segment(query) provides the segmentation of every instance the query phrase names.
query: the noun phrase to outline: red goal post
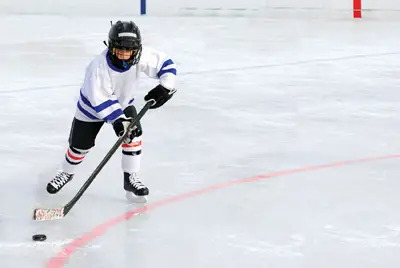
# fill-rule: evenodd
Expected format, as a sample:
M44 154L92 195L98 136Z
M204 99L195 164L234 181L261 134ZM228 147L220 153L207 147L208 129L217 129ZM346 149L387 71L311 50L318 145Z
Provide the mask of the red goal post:
M353 0L353 17L356 18L361 18L362 16L362 11L361 0Z

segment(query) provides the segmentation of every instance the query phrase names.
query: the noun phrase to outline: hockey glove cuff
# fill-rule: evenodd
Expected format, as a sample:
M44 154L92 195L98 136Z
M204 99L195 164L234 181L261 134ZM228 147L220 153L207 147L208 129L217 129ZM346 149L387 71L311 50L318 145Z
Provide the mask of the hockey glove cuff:
M152 101L152 99L155 103L150 107L150 109L154 109L159 107L169 100L176 91L176 89L170 90L161 85L159 85L154 88L148 92L148 93L144 98L145 101Z

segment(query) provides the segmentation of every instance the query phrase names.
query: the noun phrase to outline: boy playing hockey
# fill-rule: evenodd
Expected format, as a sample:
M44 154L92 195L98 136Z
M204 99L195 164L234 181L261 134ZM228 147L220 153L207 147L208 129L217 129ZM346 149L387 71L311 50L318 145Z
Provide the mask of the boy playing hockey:
M148 92L144 99L154 103L149 109L158 108L168 101L176 91L175 87L176 81L176 64L163 53L142 45L140 32L137 26L132 22L118 22L112 25L109 32L107 49L93 59L87 67L69 137L69 146L62 164L62 168L47 185L47 191L51 194L55 194L65 186L73 177L77 166L84 160L85 156L94 145L97 134L105 122L111 123L117 136L123 135L132 119L138 114L132 103L140 73L144 73L150 77L159 79L159 85ZM142 138L142 128L139 122L136 127L127 137L122 145L122 166L125 190L145 199L149 192L148 188L139 179L138 174L140 165Z

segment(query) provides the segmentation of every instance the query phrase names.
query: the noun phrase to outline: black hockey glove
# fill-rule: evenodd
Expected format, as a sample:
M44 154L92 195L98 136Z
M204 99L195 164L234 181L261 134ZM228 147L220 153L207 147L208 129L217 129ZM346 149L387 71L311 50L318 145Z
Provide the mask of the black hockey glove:
M122 118L118 118L120 119L115 120L113 124L113 128L117 136L120 137L127 131L128 127L132 120L132 118L126 118L128 119ZM137 130L139 129L135 126L133 130L130 131L130 132L124 140L124 143L128 143L127 144L131 143L135 136L140 136L140 135Z
M145 101L149 101L153 100L155 102L150 108L150 109L154 109L159 107L169 100L176 91L175 89L171 90L170 90L166 88L161 85L159 85L157 86L148 92L148 93L144 98Z

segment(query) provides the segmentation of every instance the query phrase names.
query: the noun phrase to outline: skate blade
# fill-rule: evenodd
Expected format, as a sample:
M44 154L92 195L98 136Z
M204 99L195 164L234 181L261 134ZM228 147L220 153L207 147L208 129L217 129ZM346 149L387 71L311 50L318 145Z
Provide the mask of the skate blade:
M147 200L147 196L137 196L131 192L126 191L126 197L129 202L140 203L145 203L149 200Z

